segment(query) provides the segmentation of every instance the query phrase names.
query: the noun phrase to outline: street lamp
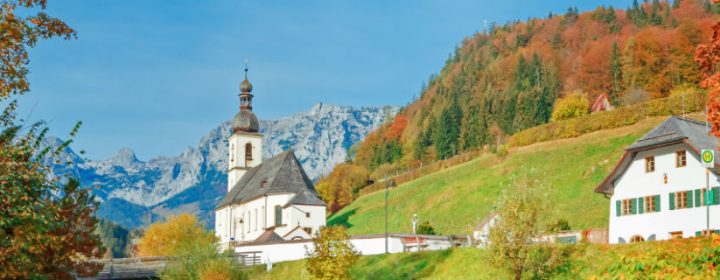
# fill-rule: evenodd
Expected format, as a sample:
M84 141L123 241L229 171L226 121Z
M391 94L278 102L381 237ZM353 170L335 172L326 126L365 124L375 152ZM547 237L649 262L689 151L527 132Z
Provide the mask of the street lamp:
M419 238L417 232L417 226L418 218L417 214L413 214L412 218L413 232L414 236L415 234L417 250L418 252L420 251L420 247Z

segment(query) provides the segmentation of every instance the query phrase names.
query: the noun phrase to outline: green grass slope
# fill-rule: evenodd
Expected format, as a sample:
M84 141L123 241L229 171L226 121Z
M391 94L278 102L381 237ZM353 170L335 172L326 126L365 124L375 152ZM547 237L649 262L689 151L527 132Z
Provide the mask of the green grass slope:
M620 245L612 245L580 244L575 246L567 265L549 279L718 279L717 268L720 263L720 246L720 238L715 237L713 243L707 238L698 238ZM507 272L488 264L487 251L471 247L441 251L393 254L361 257L357 264L350 271L353 279L511 279ZM251 279L311 279L305 268L305 261L277 263L271 272L264 272L264 267L254 267L249 271Z
M416 212L422 221L428 220L440 234L466 234L471 232L477 223L489 214L503 187L507 185L512 177L532 169L552 186L549 195L552 204L552 213L548 213L551 219L565 218L573 229L607 227L609 201L601 195L594 192L594 188L609 172L621 156L626 147L667 117L648 118L632 126L594 132L574 138L540 143L510 150L509 154L502 159L490 154L483 155L472 161L440 171L400 185L389 192L389 232L411 232L411 216ZM384 192L380 191L363 196L328 219L328 225L345 225L351 234L384 233Z

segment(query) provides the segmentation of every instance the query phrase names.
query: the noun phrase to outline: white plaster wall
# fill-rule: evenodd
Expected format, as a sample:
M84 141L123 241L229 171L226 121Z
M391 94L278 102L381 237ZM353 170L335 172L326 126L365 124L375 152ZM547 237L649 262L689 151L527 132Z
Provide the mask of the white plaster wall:
M274 209L275 205L284 206L294 194L272 194L274 195L263 196L243 204L239 205L232 205L216 211L216 234L219 238L221 243L228 243L234 236L234 240L243 242L256 240L264 231L268 227L274 226Z
M229 153L228 156L228 191L240 180L247 170L258 165L262 162L262 140L263 138L261 134L254 134L236 133L231 135L228 142L229 147L228 148ZM249 142L252 146L253 161L249 163L245 163L245 146Z
M326 224L326 208L323 206L297 205L291 205L285 209L288 217L288 228L284 229L284 233L295 228L298 225L304 228L308 227L312 228L311 232L311 236L313 236L319 232L320 228ZM306 213L310 213L310 218L306 217Z
M299 242L283 243L262 245L240 246L235 248L235 253L252 252L260 252L261 262L265 264L268 260L274 263L285 261L299 260L306 258L306 252L310 252L315 249L311 240L304 242ZM350 242L357 251L362 255L375 255L385 253L385 237L373 237L375 238L350 239ZM441 250L448 249L452 246L449 241L442 239L426 239L425 241L428 246L422 250ZM404 251L401 237L391 237L388 239L389 253L400 253Z
M670 239L670 232L683 231L683 237L690 237L695 236L695 232L706 229L706 206L683 209L669 210L669 194L673 192L693 190L705 187L706 183L705 169L701 164L699 157L687 144L677 144L651 150L639 152L626 171L615 183L615 189L610 201L609 238L609 243L618 243L620 237L624 238L627 243L633 235L639 234L646 240L654 233L656 240ZM660 212L639 214L616 217L616 200L641 197L660 194ZM710 207L711 229L720 229L720 206L714 205ZM687 167L676 168L675 152L683 149L687 151ZM645 173L645 156L655 156L655 172ZM716 176L710 172L710 186L715 187L720 185ZM668 175L668 184L663 183L664 174Z

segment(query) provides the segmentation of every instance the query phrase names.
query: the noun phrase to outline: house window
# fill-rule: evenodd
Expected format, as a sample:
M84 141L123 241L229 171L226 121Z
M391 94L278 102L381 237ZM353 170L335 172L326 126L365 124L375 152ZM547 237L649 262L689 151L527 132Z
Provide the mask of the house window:
M251 164L253 159L252 152L252 144L248 142L245 146L245 157L246 165Z
M624 199L626 200L622 200L622 216L634 214L633 213L632 209L633 203L633 199Z
M636 243L643 242L645 241L643 237L639 235L635 235L631 237L630 242L631 243Z
M687 163L686 158L686 151L684 150L680 151L677 151L676 154L676 167L685 167Z
M651 156L645 158L645 169L646 173L654 172L655 170L655 161L653 156Z
M651 213L659 211L659 203L657 200L658 196L648 196L643 198L643 203L645 205L641 206L643 207L645 213Z
M672 193L670 194L671 198L670 198L673 203L673 205L671 205L671 209L681 209L688 208L692 207L692 200L691 194L692 196L692 191L684 191L682 192L678 192Z
M276 205L275 208L275 226L280 226L282 223L282 208L280 205Z
M683 238L683 232L681 231L676 231L674 232L670 232L670 239L679 239Z
M310 218L311 214L310 216L310 212L306 212L306 214L305 212L306 218Z

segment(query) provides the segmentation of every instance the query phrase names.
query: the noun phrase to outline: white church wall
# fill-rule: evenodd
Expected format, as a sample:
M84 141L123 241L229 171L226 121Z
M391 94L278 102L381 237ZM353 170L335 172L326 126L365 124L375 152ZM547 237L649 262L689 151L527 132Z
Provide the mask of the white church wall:
M318 233L321 226L325 226L326 218L326 210L324 206L297 205L293 205L286 208L285 210L288 214L289 218L289 231L299 225L303 228L307 227L311 228L311 235L314 235Z
M262 163L262 140L263 138L261 134L251 133L236 133L229 137L229 141L228 176L228 191L240 180L246 171ZM245 152L245 147L247 143L251 143L253 159L251 162L246 163Z
M669 193L705 188L705 169L701 164L698 156L687 144L676 144L655 149L639 152L625 172L615 183L614 192L610 200L609 237L609 243L618 243L621 237L628 243L633 235L640 235L647 241L652 235L657 240L670 239L670 232L682 231L683 238L695 236L695 232L706 229L706 206L669 210ZM655 213L647 213L621 216L617 216L616 201L626 199L642 197L660 194L660 211ZM710 229L720 229L720 207L714 204L710 209L711 220ZM676 168L675 151L686 150L687 166ZM645 172L645 158L649 156L655 156L655 172ZM710 172L710 187L719 186L717 177ZM668 178L668 184L663 183L665 174Z

